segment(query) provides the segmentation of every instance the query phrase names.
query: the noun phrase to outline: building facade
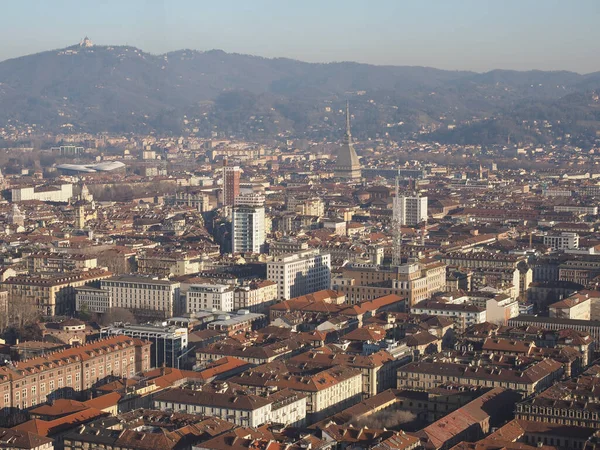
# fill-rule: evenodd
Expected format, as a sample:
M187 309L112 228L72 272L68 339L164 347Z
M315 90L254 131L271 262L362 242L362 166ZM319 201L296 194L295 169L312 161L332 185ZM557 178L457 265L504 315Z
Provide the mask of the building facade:
M9 293L9 297L14 301L25 302L36 306L41 314L50 316L72 314L76 309L76 288L110 277L111 273L104 269L92 269L90 270L46 277L40 276L27 276L21 275L9 278L2 283L4 287Z
M236 197L240 194L240 187L241 169L237 166L229 166L225 165L223 168L223 195L222 200L223 206L234 206Z
M266 235L265 226L265 210L264 206L252 206L240 205L233 208L232 219L232 253L243 253L247 252L258 253L265 253L265 248Z
M179 368L182 364L181 358L187 350L188 342L188 329L175 326L169 326L146 324L135 325L131 324L120 324L101 328L101 337L125 336L142 340L151 344L149 355L150 359L150 367L160 367L164 366L168 367Z
M199 311L209 311L214 309L220 311L230 311L234 310L234 287L227 284L194 284L190 285L186 293L185 308L186 313L193 313Z
M124 336L115 336L31 359L0 368L0 392L5 392L0 397L0 410L8 412L12 408L24 409L45 402L49 399L80 397L82 392L104 382L123 377L130 377L139 372L150 369L150 343Z
M426 197L417 195L413 196L408 196L400 195L399 197L395 197L393 202L394 218L398 224L406 226L414 226L427 221L428 215L428 198Z
M278 284L278 299L288 299L322 290L329 289L331 278L331 256L327 253L321 253L317 250L306 250L297 253L277 256L272 261L267 263L267 279Z
M33 200L45 202L68 203L73 196L73 184L60 184L62 185L34 187L33 186L25 187L13 188L11 192L13 202L19 202Z
M176 313L182 312L180 297L180 283L175 281L163 280L148 277L123 275L111 277L101 282L100 288L109 292L110 300L112 307L128 309L134 311L147 312L151 315L162 318L170 318Z

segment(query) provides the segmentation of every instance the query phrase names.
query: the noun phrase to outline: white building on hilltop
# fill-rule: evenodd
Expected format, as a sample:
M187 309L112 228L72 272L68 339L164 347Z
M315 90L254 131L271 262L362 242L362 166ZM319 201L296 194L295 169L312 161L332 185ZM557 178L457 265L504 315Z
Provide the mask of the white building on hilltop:
M94 46L93 42L86 36L84 39L82 39L79 45L81 47L89 48Z

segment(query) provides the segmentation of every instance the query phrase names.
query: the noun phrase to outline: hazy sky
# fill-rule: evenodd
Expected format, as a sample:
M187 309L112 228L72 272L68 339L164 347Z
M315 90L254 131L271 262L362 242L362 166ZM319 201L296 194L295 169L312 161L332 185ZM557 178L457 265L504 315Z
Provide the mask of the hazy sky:
M496 68L515 69L573 70L582 73L600 71L600 0L289 0L95 0L0 0L0 60L74 44L87 34L96 44L129 44L155 54L183 48L202 50L214 49L272 57L282 56L314 62L324 62L348 60L377 64L432 66L447 69L464 69L485 71Z

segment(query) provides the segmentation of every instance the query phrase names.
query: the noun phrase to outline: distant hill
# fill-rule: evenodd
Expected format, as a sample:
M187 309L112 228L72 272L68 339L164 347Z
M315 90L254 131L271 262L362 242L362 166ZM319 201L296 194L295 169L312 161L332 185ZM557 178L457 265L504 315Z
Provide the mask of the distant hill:
M481 74L465 71L447 71L424 67L378 66L348 62L316 64L281 58L275 59L213 51L182 50L156 56L127 46L96 46L88 48L74 46L0 62L0 127L7 123L33 124L48 131L67 130L97 132L151 132L205 136L235 135L248 138L303 137L332 140L340 137L344 119L341 110L346 100L350 99L354 116L353 132L360 139L380 137L386 133L395 138L412 137L462 143L504 143L510 133L514 139L545 141L556 129L540 134L522 121L561 120L561 132L571 133L584 140L593 140L600 117L594 92L600 89L600 73L581 75L572 72L516 71L497 70ZM463 125L450 129L455 122Z

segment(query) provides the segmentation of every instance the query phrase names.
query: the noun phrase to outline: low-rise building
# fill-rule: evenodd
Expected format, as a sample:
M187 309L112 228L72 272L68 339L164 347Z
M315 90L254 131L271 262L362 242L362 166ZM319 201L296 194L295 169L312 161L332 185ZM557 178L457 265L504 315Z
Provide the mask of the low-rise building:
M188 344L188 329L183 327L146 324L115 324L115 325L104 327L100 330L101 336L105 337L114 336L127 336L144 340L151 343L150 362L152 367L159 367L164 366L176 368L180 368L183 364L181 358L186 352Z
M591 300L589 297L582 295L575 294L567 298L558 302L549 305L549 314L551 318L584 320L591 320Z
M303 425L306 417L306 396L289 390L278 391L270 396L264 397L228 389L228 384L223 382L220 389L213 392L208 392L201 390L174 388L156 395L154 399L155 408L169 411L214 416L241 426L257 427L266 423L280 423L284 425L299 426Z
M307 417L311 423L322 419L338 412L356 403L362 399L363 385L362 381L363 375L361 370L357 368L341 366L332 367L312 374L298 375L283 371L284 367L277 362L274 366L267 365L253 369L231 379L234 382L248 388L257 394L266 393L275 389L289 389L307 395Z
M554 250L568 250L575 249L579 248L579 236L577 233L567 232L563 232L559 234L549 234L544 236L543 241L544 244Z
M0 448L11 450L54 450L53 440L47 437L36 434L28 431L5 428L0 428Z
M545 359L540 361L533 361L519 368L503 367L482 367L459 363L452 363L436 361L422 361L410 363L398 369L398 389L426 390L450 382L469 385L497 387L519 391L524 397L539 392L550 386L563 375L564 369L562 364L551 359Z
M438 315L439 316L450 318L455 322L455 326L457 330L463 331L470 326L476 324L486 322L487 318L486 309L473 304L463 303L447 303L439 301L424 301L411 307L411 313L416 314Z
M266 280L251 283L248 285L237 287L234 292L234 310L245 309L255 313L267 311L269 307L277 301L277 282Z

